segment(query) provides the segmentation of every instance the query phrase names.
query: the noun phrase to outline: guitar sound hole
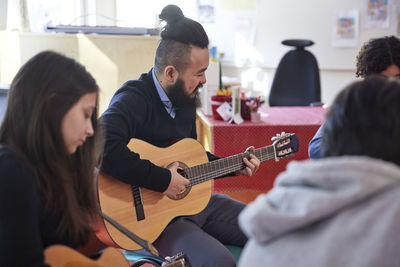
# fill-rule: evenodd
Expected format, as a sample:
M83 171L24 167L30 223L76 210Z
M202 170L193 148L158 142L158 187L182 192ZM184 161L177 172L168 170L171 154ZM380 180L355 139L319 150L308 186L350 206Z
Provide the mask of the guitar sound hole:
M179 165L178 166L177 172L184 177L190 180L188 177L187 173L183 170L186 168L188 168L187 165L182 162L178 161ZM192 186L190 186L176 196L176 198L170 198L174 200L179 200L184 198L185 197L190 193L191 187ZM174 163L171 163L171 164L167 166L167 168L169 167Z
M179 200L182 199L188 195L191 189L191 187L187 187L187 188L176 196L175 200Z

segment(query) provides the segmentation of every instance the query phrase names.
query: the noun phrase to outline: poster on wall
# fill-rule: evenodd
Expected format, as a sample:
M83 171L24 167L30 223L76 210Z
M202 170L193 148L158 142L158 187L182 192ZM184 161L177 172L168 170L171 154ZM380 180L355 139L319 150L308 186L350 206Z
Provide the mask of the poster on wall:
M399 37L400 37L400 5L395 5L393 9L394 10L393 23L391 28L396 36Z
M388 28L390 23L389 6L389 0L365 0L365 5L364 24L365 28Z
M359 31L359 14L358 10L351 10L349 11L340 11L336 13L335 18L335 22L334 22L332 43L334 47L355 47L358 45Z
M253 62L259 62L263 60L262 56L255 46L255 38L257 31L257 25L256 21L257 15L257 8L258 0L215 0L215 7L217 16L215 16L215 31L214 35L209 35L212 43L218 47L218 53L223 53L223 62L240 66L257 64ZM205 25L209 27L214 25ZM211 27L207 28L212 30Z
M234 59L235 64L241 66L249 64L255 64L260 60L262 60L262 55L254 48L256 29L257 31L256 25L255 16L247 15L246 17L244 14L235 16L234 20L235 24L234 29L235 30L234 37L235 42Z
M215 21L215 15L214 0L199 0L197 1L198 5L198 21L201 23L214 23Z

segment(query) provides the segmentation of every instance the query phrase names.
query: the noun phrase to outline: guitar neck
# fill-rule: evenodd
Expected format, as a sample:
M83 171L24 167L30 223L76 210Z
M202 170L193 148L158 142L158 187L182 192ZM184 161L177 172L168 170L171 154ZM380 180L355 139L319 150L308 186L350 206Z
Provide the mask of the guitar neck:
M190 181L189 187L233 172L246 168L243 159L244 158L250 159L250 154L254 154L261 162L269 160L275 158L275 151L273 145L272 145L228 157L209 162L192 167L184 169L186 176Z

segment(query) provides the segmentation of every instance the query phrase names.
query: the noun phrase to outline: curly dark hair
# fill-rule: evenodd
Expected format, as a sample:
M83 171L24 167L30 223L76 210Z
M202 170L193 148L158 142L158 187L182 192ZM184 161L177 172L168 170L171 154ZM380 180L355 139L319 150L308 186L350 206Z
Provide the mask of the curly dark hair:
M371 74L379 74L390 66L395 65L400 68L400 40L394 36L384 36L386 37L372 39L364 44L361 49L357 57L357 64L356 77L365 77Z

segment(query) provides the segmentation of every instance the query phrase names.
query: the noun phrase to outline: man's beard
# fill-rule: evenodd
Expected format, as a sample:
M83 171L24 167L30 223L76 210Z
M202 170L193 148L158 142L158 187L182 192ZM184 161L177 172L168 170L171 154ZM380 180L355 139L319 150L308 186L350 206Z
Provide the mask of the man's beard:
M192 98L188 95L186 93L184 89L184 84L183 80L178 78L176 82L168 88L168 96L174 107L178 109L194 108L200 106L200 99L198 91L202 86L202 84L198 85L195 90L197 90L196 97Z

